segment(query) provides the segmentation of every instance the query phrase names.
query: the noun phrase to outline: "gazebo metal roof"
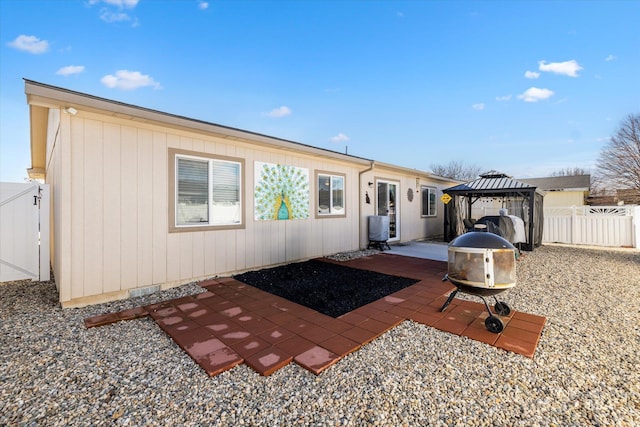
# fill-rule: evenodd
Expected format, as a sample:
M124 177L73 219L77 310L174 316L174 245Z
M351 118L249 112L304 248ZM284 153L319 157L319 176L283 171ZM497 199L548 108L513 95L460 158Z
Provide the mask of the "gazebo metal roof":
M443 192L452 195L473 195L494 196L503 195L506 193L519 192L525 190L534 190L542 194L542 190L538 190L536 186L519 181L502 173L492 171L481 175L478 179L445 189Z

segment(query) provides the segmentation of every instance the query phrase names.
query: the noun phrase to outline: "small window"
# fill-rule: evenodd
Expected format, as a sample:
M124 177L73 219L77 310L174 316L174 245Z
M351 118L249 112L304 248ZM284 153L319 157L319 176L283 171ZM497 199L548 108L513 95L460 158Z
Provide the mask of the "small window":
M170 171L170 199L174 204L173 215L170 215L170 231L180 231L197 229L238 228L243 227L242 178L243 161L239 159L216 157L201 153L191 153L181 150L170 150L170 165L173 166Z
M431 217L437 215L436 204L436 188L432 187L422 186L421 189L421 217Z
M341 175L318 172L316 173L317 181L317 216L345 216L345 176Z

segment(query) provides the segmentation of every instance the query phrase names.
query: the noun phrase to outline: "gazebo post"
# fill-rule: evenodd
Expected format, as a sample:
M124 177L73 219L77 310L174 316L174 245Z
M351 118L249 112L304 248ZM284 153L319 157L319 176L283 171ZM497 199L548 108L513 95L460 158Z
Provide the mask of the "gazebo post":
M535 245L534 238L534 212L536 207L535 204L535 188L529 191L529 231L529 246L530 244L529 250L533 252Z
M449 241L449 231L448 208L448 203L444 205L444 241L447 242Z

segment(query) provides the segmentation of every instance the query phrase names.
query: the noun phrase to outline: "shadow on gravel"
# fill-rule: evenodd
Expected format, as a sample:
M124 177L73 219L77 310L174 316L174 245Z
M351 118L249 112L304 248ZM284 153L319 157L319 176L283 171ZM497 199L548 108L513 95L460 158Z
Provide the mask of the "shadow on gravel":
M316 260L312 260L304 262L295 263L268 269L253 271L234 276L237 280L304 306L333 317L338 317L355 309L414 284L417 280L348 267Z

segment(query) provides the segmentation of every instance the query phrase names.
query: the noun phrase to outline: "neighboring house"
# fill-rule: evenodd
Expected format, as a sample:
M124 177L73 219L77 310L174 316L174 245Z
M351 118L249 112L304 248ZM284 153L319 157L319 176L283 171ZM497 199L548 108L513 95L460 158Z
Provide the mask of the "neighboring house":
M544 203L545 208L555 207L584 206L590 190L590 175L577 175L575 176L565 176L538 178L523 178L518 180L520 181L535 186L545 192Z
M27 80L25 90L30 111L32 178L44 180L51 188L51 259L61 304L65 307L91 304L138 295L206 278L220 276L367 247L368 241L367 220L369 215L388 215L391 243L443 235L442 189L459 183L429 173L335 152L268 136L126 104Z

